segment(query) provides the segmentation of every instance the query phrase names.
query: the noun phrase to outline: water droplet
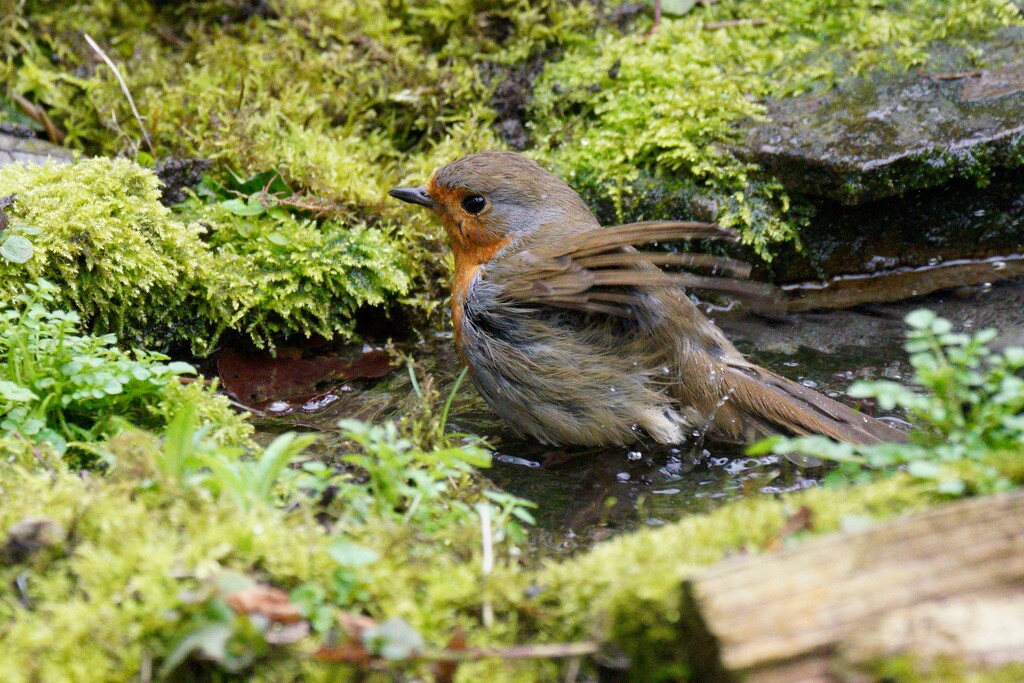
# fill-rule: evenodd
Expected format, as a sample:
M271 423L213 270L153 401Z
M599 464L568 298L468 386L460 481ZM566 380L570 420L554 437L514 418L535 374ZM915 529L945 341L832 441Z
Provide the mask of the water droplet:
M293 411L292 406L285 402L281 401L275 401L266 407L266 412L279 415L290 413Z
M993 268L997 270L1001 270L1006 268L1007 266L1006 262L1001 261L997 261L992 263Z
M627 482L631 479L631 475L627 472L621 472L616 475L617 480L620 482Z
M810 379L804 379L799 382L804 386L813 389L818 388L818 383Z
M627 453L627 458L632 461L636 461L642 459L642 453L638 451L631 451Z
M311 399L302 405L301 408L304 412L317 412L326 408L341 398L333 393L328 393L317 398Z
M509 455L497 454L494 459L504 463L531 468L538 468L542 465L540 463L519 457Z

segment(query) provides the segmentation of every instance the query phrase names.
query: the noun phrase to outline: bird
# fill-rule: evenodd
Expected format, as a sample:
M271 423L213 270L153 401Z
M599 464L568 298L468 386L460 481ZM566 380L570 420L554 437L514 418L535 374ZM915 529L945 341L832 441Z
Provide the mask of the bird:
M687 294L702 290L738 295L767 309L778 303L773 286L748 280L750 265L722 256L696 252L670 253L637 249L637 245L679 240L737 241L737 232L709 222L658 220L603 227L575 189L525 155L507 151L485 151L464 156L436 170L425 186L392 188L392 198L428 208L441 219L455 257L451 286L451 314L456 348L478 392L514 433L556 446L623 446L651 440L664 444L681 444L700 437L745 444L773 435L820 435L856 444L906 441L904 433L884 421L864 414L747 360Z

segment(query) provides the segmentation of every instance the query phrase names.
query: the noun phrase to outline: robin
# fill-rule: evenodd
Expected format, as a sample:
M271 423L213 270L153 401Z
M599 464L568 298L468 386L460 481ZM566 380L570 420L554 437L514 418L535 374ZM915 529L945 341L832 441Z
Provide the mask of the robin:
M906 439L898 430L746 360L717 327L704 316L683 290L703 289L741 294L770 306L772 288L745 280L750 268L741 262L708 254L639 251L632 245L673 240L704 239L737 240L735 232L705 223L660 220L603 228L574 189L527 157L512 152L494 151L468 155L436 171L425 187L392 189L391 197L430 208L444 223L454 254L451 307L456 347L481 395L514 431L553 445L623 445L641 438L640 430L659 443L678 444L695 434L745 443L773 434L819 434L843 441L865 444ZM661 266L685 266L692 272L668 272Z

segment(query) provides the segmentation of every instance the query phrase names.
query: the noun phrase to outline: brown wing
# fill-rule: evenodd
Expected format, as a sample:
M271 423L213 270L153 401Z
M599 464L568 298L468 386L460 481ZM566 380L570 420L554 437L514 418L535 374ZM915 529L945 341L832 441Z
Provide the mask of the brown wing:
M503 286L505 295L516 301L632 318L631 306L642 301L644 287L684 287L691 290L722 292L737 296L754 309L778 313L781 305L777 289L767 284L748 281L750 266L730 258L701 253L670 253L637 251L631 247L635 244L702 239L736 242L739 236L734 231L707 223L671 221L650 221L590 230L513 254L488 266L486 278ZM681 266L698 272L667 272L659 266Z

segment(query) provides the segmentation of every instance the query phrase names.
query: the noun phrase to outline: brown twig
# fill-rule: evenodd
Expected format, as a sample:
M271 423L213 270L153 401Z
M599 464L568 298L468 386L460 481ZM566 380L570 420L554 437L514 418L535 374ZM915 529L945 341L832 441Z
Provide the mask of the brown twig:
M592 642L578 642L574 643L559 643L513 646L505 648L467 648L463 650L451 650L429 651L418 654L414 658L423 661L473 661L486 658L499 658L504 660L521 659L544 659L581 657L595 654L599 652L599 644Z
M31 102L20 94L12 93L11 97L22 109L28 116L44 127L51 143L58 144L62 144L66 136L65 132L53 122L42 107Z
M742 19L728 20L708 23L703 26L703 30L708 31L713 31L722 29L739 27L744 26L759 26L767 24L769 20L762 18L752 18L750 19Z
M83 34L85 39L90 46L107 65L114 74L130 106L131 110L139 125L143 138L150 152L155 158L156 154L154 147L143 123L143 121L125 81L118 68L114 63L99 46L88 33Z
M506 660L521 659L549 659L582 657L599 653L600 647L597 643L585 641L584 642L525 645L508 647L451 649L432 650L416 653L396 662L465 662L491 658ZM312 656L319 661L343 663L366 663L365 651L357 647L350 654L346 648L323 648Z
M969 78L976 78L982 76L984 71L978 70L955 73L931 74L931 78L941 81L958 80Z
M661 0L653 0L653 22L647 34L649 36L655 33L660 24L662 16Z
M340 213L341 209L338 203L327 200L298 193L295 193L288 197L280 197L269 192L266 188L252 194L246 194L242 192L232 190L231 192L242 199L258 201L267 208L278 206L290 208L309 213L314 218L322 218Z

